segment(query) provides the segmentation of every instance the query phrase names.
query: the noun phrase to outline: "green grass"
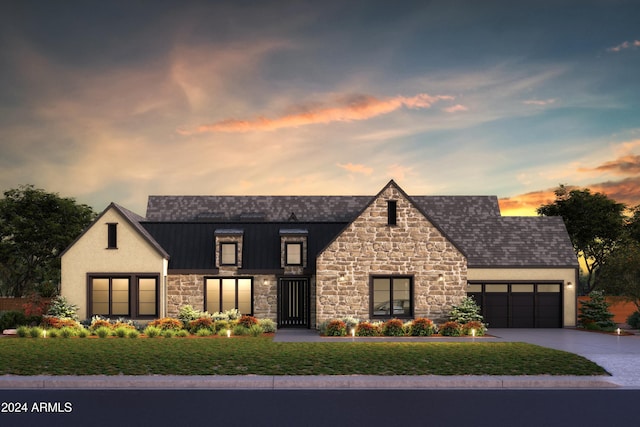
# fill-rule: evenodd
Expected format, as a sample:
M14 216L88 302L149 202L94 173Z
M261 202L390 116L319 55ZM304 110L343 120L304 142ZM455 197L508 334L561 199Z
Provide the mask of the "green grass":
M574 354L523 343L274 343L270 337L255 338L143 339L47 339L17 338L0 340L0 374L27 375L233 375L512 375L606 375L605 371L594 363Z

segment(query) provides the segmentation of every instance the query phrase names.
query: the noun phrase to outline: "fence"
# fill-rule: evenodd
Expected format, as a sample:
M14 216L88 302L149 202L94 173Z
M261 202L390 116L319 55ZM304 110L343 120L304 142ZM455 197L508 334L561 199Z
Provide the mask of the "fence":
M637 310L636 306L631 302L626 302L620 297L607 296L606 300L610 305L609 310L614 316L613 321L616 323L626 323L627 317ZM586 300L590 300L590 297L586 296L579 296L578 299L579 303Z
M33 301L29 298L0 297L0 312L7 311L24 311L23 305ZM44 298L40 299L47 304L51 301L51 298Z

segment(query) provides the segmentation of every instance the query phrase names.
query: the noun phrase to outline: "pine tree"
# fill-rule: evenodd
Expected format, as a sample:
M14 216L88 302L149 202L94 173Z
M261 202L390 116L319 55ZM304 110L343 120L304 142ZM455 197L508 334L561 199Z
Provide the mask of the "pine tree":
M579 319L582 326L588 329L594 329L601 330L612 329L617 325L612 320L614 316L609 310L609 306L602 291L593 291L589 294L590 300L582 302L580 309Z

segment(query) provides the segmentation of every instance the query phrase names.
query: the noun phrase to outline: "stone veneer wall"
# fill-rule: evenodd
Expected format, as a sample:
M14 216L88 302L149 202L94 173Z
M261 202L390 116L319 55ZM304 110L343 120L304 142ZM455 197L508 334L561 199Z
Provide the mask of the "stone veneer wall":
M181 306L189 305L198 310L204 310L204 275L169 275L167 278L167 316L172 317L176 317ZM275 275L254 275L253 278L253 315L260 319L269 318L276 322L277 316L277 280ZM222 274L216 275L214 277L232 277L235 271L221 271ZM205 277L213 277L211 274Z
M413 300L415 317L427 317L438 322L444 321L452 306L459 303L466 296L467 274L466 258L413 206L397 188L391 185L384 190L375 201L320 254L317 261L316 294L316 325L328 320L350 316L362 319L370 319L370 280L372 275L413 275ZM397 200L397 226L387 226L387 200ZM438 280L441 274L443 280Z

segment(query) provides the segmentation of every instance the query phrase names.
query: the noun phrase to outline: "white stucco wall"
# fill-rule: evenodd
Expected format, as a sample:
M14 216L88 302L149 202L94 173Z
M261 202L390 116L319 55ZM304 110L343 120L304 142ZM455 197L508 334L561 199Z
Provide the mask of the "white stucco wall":
M64 254L61 260L61 294L66 297L68 301L79 306L78 314L81 320L87 317L87 273L141 273L159 275L160 302L159 306L160 316L164 316L165 306L165 287L168 262L115 208L111 207L94 223L88 229ZM107 223L117 223L117 249L107 249Z
M563 283L562 289L563 295L563 327L576 327L576 270L572 268L495 268L496 269L486 268L481 269L469 267L467 277L468 281L482 281L488 283L492 281L516 281L520 282L527 281L533 282L538 281L555 281Z

